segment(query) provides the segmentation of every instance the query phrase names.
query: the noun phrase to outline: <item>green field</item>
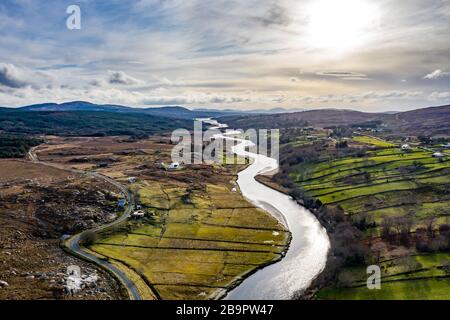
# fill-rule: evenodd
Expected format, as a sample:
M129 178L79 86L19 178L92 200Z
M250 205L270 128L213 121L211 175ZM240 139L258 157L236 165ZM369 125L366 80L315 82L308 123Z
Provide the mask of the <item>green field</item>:
M443 225L450 225L450 157L438 159L432 157L433 152L416 148L408 151L404 151L387 141L365 136L355 136L352 141L376 147L365 151L365 156L323 157L316 161L303 163L293 166L290 175L298 187L311 197L328 206L342 208L352 221L356 222L364 218L371 223L361 231L363 239L367 244L379 243L383 224L386 219L407 217L410 224L411 239L416 239L414 232L429 228L431 220L434 233ZM387 244L380 257L385 262L379 262L383 269L382 290L367 290L365 267L347 267L339 270L337 283L319 291L317 297L323 299L450 299L450 289L449 254L443 253L426 254L416 250L415 245ZM369 264L377 264L377 261L368 261ZM372 251L372 260L376 260Z
M392 143L381 139L367 136L355 136L353 139L353 141L362 143L376 146L377 147L383 147L387 148L391 147L395 147L395 144Z
M381 290L369 290L366 285L366 276L364 268L348 269L342 272L340 276L341 281L340 286L328 288L321 290L318 295L319 299L360 300L423 300L421 299L445 300L449 300L450 276L449 270L442 269L443 264L448 265L450 262L450 254L440 253L441 254L420 255L386 261L379 263L383 273L382 277Z
M126 265L135 272L141 275L161 299L211 299L231 286L244 275L261 266L279 259L287 247L290 235L273 217L249 204L240 194L220 185L207 185L203 188L191 190L181 187L145 181L133 188L139 195L140 202L150 216L143 221L129 222L127 227L102 236L91 249L97 253Z

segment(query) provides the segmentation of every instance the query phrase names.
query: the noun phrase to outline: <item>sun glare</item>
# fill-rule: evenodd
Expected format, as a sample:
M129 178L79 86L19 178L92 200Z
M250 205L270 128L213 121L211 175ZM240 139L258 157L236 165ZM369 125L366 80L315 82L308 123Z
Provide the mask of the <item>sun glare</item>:
M308 12L309 20L309 42L312 47L337 51L347 51L361 45L367 40L371 33L377 26L379 22L380 15L378 7L369 0L316 0L311 5Z

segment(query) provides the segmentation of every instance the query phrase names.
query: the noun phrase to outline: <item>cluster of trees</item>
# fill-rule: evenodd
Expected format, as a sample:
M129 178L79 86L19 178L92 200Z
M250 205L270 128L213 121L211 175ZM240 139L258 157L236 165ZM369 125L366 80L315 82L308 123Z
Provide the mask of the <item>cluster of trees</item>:
M331 132L330 137L338 139L343 138L351 138L353 135L354 130L352 128L345 126L336 126L332 127L329 127L325 129L330 129L332 130L332 134Z
M410 246L412 241L411 232L413 225L413 215L405 215L407 216L393 217L385 217L381 224L381 235L382 239L390 243L400 244L406 246Z
M414 222L412 215L409 215L401 217L386 217L382 223L382 239L393 244L400 244L406 246L411 246L415 245L416 249L420 252L431 252L446 251L450 250L450 225L446 224L443 224L437 227L435 223L435 218L429 218L426 222L426 226L419 228L412 232L412 229Z
M24 157L31 147L37 146L42 143L42 140L30 137L4 134L0 134L0 158L20 158Z
M300 128L282 128L280 132L280 144L285 144L299 140L298 139L298 137L304 136L309 134L315 129L308 127L304 127Z
M280 160L281 166L288 167L299 164L304 163L310 162L317 161L321 155L326 150L327 144L319 142L312 145L308 145L298 148L291 146L287 146L283 147L280 153ZM285 172L289 170L281 170Z
M30 134L42 134L66 136L103 136L126 135L137 137L142 137L148 135L168 132L180 128L191 129L193 125L192 121L161 117L147 114L125 113L101 112L33 112L14 110L9 110L2 109L0 112L0 130L7 133Z
M445 224L441 225L437 228L435 228L434 223L434 219L430 219L428 224L426 228L421 228L417 229L415 235L416 245L416 249L420 252L424 252L428 253L442 251L450 251L450 224Z
M376 129L380 126L381 126L383 122L380 120L372 120L374 121L369 121L361 123L356 123L351 125L350 127L353 128L357 128L372 129Z

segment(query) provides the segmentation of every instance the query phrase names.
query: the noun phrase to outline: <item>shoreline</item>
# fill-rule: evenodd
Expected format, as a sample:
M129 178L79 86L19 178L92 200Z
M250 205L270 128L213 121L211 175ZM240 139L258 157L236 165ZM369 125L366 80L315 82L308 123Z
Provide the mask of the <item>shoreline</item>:
M292 233L287 226L285 232L289 234L288 240L286 244L286 248L280 253L278 258L272 260L258 266L250 271L237 276L236 278L237 280L231 285L225 289L220 290L219 289L217 293L210 296L211 300L222 300L226 298L230 292L238 287L249 277L267 267L277 263L281 261L286 255L291 246L292 238ZM240 172L247 169L252 163L246 164L242 170L236 173L234 182L240 193L249 203L253 203L243 195L241 190L237 182L238 174ZM260 208L275 219L277 219L272 213L265 209ZM255 180L258 181L256 178L259 176L255 176Z
M320 280L324 273L330 266L330 262L334 246L334 242L330 239L330 247L327 253L327 260L325 265L323 269L312 281L310 285L301 292L295 293L292 300L315 300L315 295L323 286L317 283L318 280ZM285 194L289 196L287 189L274 182L270 180L270 177L263 175L259 175L255 177L257 181L274 190ZM330 234L329 230L329 226L325 221L321 221L317 216L317 208L309 208L303 203L296 199L297 203L312 212L319 221L322 226L326 229L328 234Z

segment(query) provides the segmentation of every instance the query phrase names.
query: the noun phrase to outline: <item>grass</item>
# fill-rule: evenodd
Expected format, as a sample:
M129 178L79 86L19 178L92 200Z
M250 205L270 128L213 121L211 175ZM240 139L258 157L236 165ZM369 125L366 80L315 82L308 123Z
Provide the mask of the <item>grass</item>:
M441 268L441 264L450 262L450 254L446 253L438 253L434 254L410 256L386 261L379 264L383 272L382 277L382 285L381 290L369 290L366 286L366 281L367 277L364 268L348 268L341 272L340 279L354 282L338 287L331 287L321 290L317 296L321 299L356 300L410 300L433 299L444 299L446 300L450 298L450 274Z
M393 282L382 284L382 290L370 290L365 287L351 288L332 288L321 290L318 295L318 299L337 300L448 300L449 298L450 278L445 278L441 279L431 279L409 280Z
M447 193L450 182L450 158L446 157L442 161L431 157L432 152L416 149L405 152L398 148L393 143L366 136L354 136L353 141L377 147L377 150L368 150L363 157L349 156L341 158L334 158L323 156L318 161L294 166L291 175L298 186L310 196L321 201L325 205L340 205L348 215L352 215L352 221L357 221L360 217L369 215L376 224L362 231L362 241L369 244L373 241L380 241L381 225L386 217L412 216L411 233L420 228L426 228L429 217L434 219L434 228L438 229L441 224L450 224L450 198ZM442 267L449 262L449 253L441 253L426 255L417 253L415 246L405 248L388 244L388 248L381 256L387 261L379 263L383 270L382 290L368 290L366 286L366 267L347 267L339 270L337 283L333 286L320 290L317 297L323 299L450 299L450 274ZM400 254L403 258L393 259Z
M353 141L365 144L372 145L378 147L388 148L395 147L396 145L390 142L380 139L367 136L354 136L353 139Z
M201 188L190 188L145 181L134 187L139 194L140 202L151 216L146 221L130 222L126 229L105 235L98 240L91 250L123 264L146 279L162 299L209 299L219 294L231 286L244 275L261 266L277 260L286 249L290 234L270 215L252 206L238 192L232 192L228 186L209 184Z

